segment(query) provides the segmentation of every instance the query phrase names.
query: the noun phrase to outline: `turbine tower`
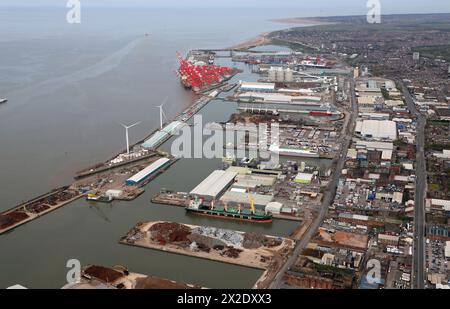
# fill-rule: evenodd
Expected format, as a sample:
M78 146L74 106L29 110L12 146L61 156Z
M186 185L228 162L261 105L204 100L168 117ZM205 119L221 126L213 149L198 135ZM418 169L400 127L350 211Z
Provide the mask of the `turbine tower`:
M167 97L162 104L158 106L154 106L158 108L159 108L160 112L160 129L164 128L163 127L163 117L166 118L166 116L163 110L163 106L167 101Z
M129 136L128 129L129 129L140 124L142 122L138 122L136 123L135 123L129 126L123 125L125 124L120 123L126 130L126 144L127 154L128 156L130 152L129 149Z

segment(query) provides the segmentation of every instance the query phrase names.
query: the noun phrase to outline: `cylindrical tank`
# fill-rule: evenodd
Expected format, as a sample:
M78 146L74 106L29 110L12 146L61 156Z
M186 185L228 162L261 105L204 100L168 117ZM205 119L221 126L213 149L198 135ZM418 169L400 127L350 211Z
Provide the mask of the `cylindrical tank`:
M284 71L282 67L279 67L276 72L276 81L279 82L283 82L284 80Z
M269 81L276 81L276 69L273 67L271 67L268 72L268 77Z
M287 68L285 72L285 81L288 82L293 82L294 80L293 75L293 71L289 68Z

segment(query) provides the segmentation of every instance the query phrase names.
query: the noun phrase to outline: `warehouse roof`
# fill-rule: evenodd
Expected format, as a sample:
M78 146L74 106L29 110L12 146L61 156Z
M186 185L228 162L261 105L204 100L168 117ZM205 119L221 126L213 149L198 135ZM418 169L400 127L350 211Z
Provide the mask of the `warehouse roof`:
M262 89L260 90L274 90L275 88L275 83L270 83L252 82L241 82L241 88Z
M313 175L314 174L306 173L298 173L294 180L295 182L304 183L310 183L312 181Z
M237 175L236 179L237 181L235 185L241 187L247 187L266 186L271 186L275 183L276 177L271 175Z
M222 201L226 203L234 202L240 204L249 204L249 198L248 193L245 193L228 191L221 197L221 201ZM273 196L271 195L267 195L257 194L251 193L251 197L253 200L255 205L260 205L265 206L273 200Z
M163 140L170 135L169 134L169 133L162 131L157 131L157 132L153 134L150 138L145 141L142 146L145 148L153 148L156 146Z
M211 197L216 198L218 194L224 190L234 179L238 174L235 172L219 170L215 170L205 179L190 192L190 194L202 196L207 196Z
M397 130L395 121L385 120L364 120L357 122L356 131L360 133L364 136L369 136L375 138L395 140L397 137Z
M136 174L131 177L132 178L127 179L127 183L130 182L135 183L139 183L151 174L160 168L165 164L170 161L168 158L160 158Z

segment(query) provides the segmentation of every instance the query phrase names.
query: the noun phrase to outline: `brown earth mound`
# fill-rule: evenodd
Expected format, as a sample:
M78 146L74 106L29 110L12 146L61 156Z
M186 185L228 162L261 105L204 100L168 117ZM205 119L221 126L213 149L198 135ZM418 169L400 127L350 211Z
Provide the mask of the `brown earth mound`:
M169 280L155 277L148 277L144 278L140 278L136 279L136 284L135 289L195 289L200 287L194 286L189 286L183 283L174 282Z
M86 274L108 283L113 282L120 278L124 276L122 273L113 269L104 267L102 266L98 266L92 265L94 266L90 266L83 272Z
M161 244L176 242L187 242L188 240L187 236L191 234L191 230L189 227L182 224L170 222L161 222L155 224L151 226L149 230L150 234L150 238L154 241L156 241Z
M0 228L2 229L10 226L14 224L22 221L28 218L29 217L26 213L19 211L15 211L5 215L0 215Z

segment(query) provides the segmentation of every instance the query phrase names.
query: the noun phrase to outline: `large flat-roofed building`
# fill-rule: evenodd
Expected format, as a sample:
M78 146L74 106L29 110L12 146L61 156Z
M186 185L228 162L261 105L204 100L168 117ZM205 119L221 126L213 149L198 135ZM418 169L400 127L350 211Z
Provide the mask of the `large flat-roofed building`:
M161 158L151 164L130 178L126 180L126 184L129 185L138 185L145 181L147 179L152 176L162 168L166 166L171 162L168 158Z
M156 132L144 142L142 146L145 148L150 149L154 148L160 145L161 142L165 139L179 131L185 124L183 122L177 121L173 121L165 126L162 130L159 130Z
M241 82L240 87L240 91L246 91L265 92L275 92L275 83L270 83L252 82Z
M394 144L391 142L384 142L362 141L357 141L355 146L356 150L365 149L365 150L376 151L380 151L382 152L381 159L384 160L391 160L394 149Z
M363 137L371 139L380 140L397 140L397 129L395 121L385 120L382 121L378 120L363 120L357 122L355 132Z
M268 175L269 176L261 175L237 175L235 185L234 183L233 187L238 188L253 189L257 187L264 186L268 187L273 186L276 180L276 178L277 177Z
M233 206L233 204L240 205L238 204L245 205L250 205L250 198L253 200L255 208L261 209L265 209L267 204L273 201L273 196L271 195L254 194L252 193L249 197L249 194L245 192L232 191L228 191L219 199L224 203L228 205Z
M319 96L305 96L307 95L297 96L291 95L284 93L262 93L247 91L249 92L244 92L238 95L238 100L244 102L254 102L256 101L262 103L294 103L311 102L320 103L323 99Z
M227 190L228 187L233 183L235 178L238 174L236 172L219 170L215 170L189 193L192 194L190 195L210 201L211 200L217 199L217 197Z

